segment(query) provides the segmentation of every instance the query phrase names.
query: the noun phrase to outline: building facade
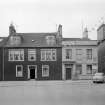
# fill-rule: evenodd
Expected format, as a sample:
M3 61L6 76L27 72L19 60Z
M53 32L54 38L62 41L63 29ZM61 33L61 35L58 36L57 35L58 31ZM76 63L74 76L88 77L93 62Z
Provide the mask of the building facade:
M97 46L97 40L90 40L88 37L88 31L86 27L83 33L83 38L62 38L62 25L59 25L57 32L49 33L17 33L14 26L11 24L9 28L9 36L0 41L0 80L8 81L25 80L32 80L30 79L39 80L70 80L70 79L74 80L83 79L91 79L93 74L98 71L98 65Z
M38 80L61 80L62 78L62 47L61 43L62 39L62 27L60 24L57 32L51 33L17 33L13 25L11 24L9 28L9 35L6 40L4 45L3 45L1 54L3 54L1 64L2 65L1 74L2 74L1 79L2 80L8 81L9 80L13 81L14 80L29 80L33 79Z
M63 38L62 45L63 46L62 49L62 78L63 80L74 79L91 79L93 74L96 72L97 72L98 66L98 61L97 57L98 59L97 52L97 41L95 40L90 40L88 37L88 32L86 28L83 34L83 38Z
M103 24L97 29L98 41L98 72L103 72L105 75L105 24Z

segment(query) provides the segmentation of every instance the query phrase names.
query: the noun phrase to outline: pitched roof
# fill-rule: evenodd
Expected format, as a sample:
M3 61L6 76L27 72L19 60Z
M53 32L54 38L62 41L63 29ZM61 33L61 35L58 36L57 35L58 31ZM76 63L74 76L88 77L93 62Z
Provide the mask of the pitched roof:
M4 47L3 46L6 42L7 41L7 37L0 37L0 47Z
M22 40L22 43L20 45L16 46L14 46L15 47L49 47L49 45L46 43L46 36L53 36L51 35L55 36L58 34L55 32L53 33L16 33L16 35L21 36ZM51 47L58 47L62 46L58 43L53 44L55 45L50 46ZM9 45L7 42L6 47L14 47L10 45Z

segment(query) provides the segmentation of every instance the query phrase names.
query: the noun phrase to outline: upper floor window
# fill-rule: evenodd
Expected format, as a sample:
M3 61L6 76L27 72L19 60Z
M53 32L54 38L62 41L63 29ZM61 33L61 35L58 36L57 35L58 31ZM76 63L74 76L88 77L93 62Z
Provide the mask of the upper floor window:
M87 59L92 59L92 49L87 49Z
M31 61L35 61L36 59L36 49L28 49L28 60Z
M65 50L66 52L66 59L72 59L72 49L67 49Z
M82 74L82 65L81 64L77 64L76 67L76 73L78 74Z
M24 61L24 49L9 49L9 61Z
M56 49L41 49L41 61L56 61Z
M76 56L79 61L82 57L82 49L76 49Z

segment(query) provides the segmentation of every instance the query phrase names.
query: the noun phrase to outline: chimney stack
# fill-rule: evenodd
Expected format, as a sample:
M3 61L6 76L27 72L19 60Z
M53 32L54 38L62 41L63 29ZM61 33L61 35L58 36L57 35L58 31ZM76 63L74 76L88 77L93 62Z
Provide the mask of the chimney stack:
M58 31L58 35L61 36L62 36L62 26L63 25L59 24Z
M84 27L83 38L88 39L88 30L89 29L85 28Z
M16 35L16 31L14 25L12 24L10 24L9 29L9 35L11 36L12 35Z

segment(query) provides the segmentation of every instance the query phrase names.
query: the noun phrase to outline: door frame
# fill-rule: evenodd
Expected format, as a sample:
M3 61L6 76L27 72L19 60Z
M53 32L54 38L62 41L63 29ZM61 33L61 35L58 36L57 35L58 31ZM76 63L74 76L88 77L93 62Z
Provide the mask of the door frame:
M30 79L30 67L29 69L30 66L34 66L35 68L35 79L37 79L37 65L28 65L28 75L28 79Z

